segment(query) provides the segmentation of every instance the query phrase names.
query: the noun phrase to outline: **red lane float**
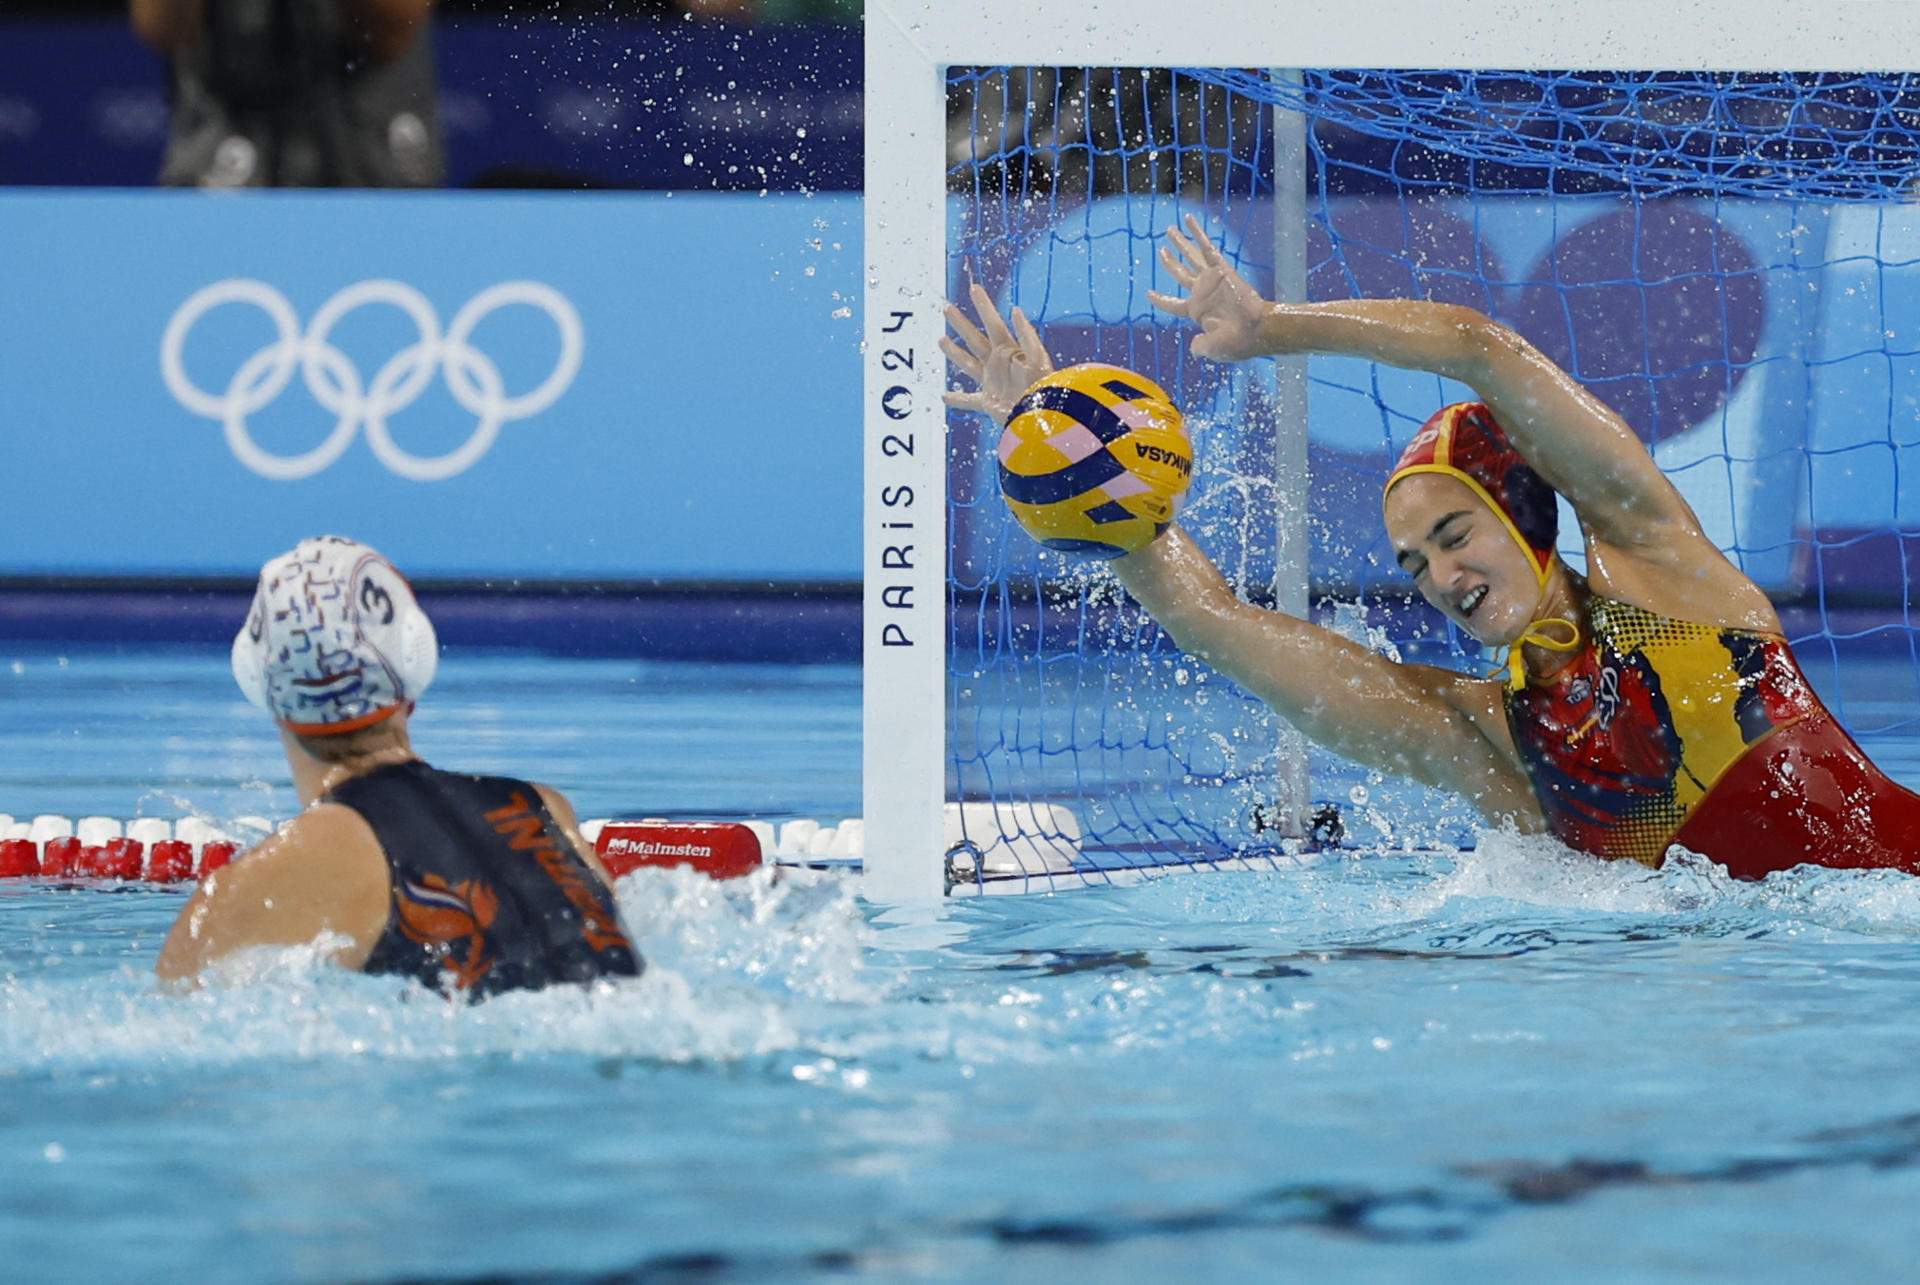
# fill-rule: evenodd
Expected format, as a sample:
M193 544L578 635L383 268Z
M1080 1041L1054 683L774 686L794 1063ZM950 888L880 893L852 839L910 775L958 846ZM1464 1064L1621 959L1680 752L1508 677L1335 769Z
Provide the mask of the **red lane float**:
M653 821L623 822L607 822L595 840L596 851L609 873L618 878L642 867L691 867L717 880L741 877L761 868L763 857L759 837L745 824Z
M229 864L244 846L233 834L264 835L273 832L275 823L265 817L242 817L220 827L194 815L174 820L146 817L123 821L107 817L36 816L28 823L0 813L0 879L27 878L177 884L203 878ZM770 862L793 863L858 864L863 824L855 818L827 827L805 817L782 823L778 831L768 822L698 822L650 818L637 821L586 820L580 827L612 875L620 877L642 867L690 867L718 880L742 877Z
M24 839L0 840L0 878L30 877L38 874L39 856L36 846L29 840Z
M163 883L186 882L195 878L194 852L192 846L183 841L170 839L155 842L149 854L146 877L151 881Z
M120 834L109 838L94 832L88 837L101 837L101 842L89 842L75 834L52 834L41 843L29 838L0 839L0 878L44 878L131 881L171 884L202 879L232 862L239 846L226 838L209 838L197 844L178 838L155 838L149 843ZM690 867L718 880L750 874L764 863L762 840L752 827L738 823L647 821L606 823L594 837L596 852L616 879L642 867Z
M70 877L75 875L82 845L79 839L71 834L50 839L42 845L39 868L39 873L46 877Z
M230 864L238 849L234 843L225 841L215 841L204 844L200 850L199 877L203 878Z
M158 839L149 844L130 836L114 836L92 844L73 834L55 834L40 842L30 838L0 838L0 879L29 878L77 879L168 884L191 882L230 863L237 850L236 843L217 838L198 844L175 838Z
M124 880L140 880L144 872L144 845L137 840L117 836L99 845L83 845L73 871L82 877Z

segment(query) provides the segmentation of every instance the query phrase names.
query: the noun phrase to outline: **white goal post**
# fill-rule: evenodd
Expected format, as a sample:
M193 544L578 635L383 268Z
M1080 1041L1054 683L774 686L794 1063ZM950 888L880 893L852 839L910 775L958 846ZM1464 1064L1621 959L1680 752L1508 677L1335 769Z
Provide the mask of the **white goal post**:
M947 67L956 66L1112 66L1281 68L1878 71L1920 55L1920 4L1901 0L1617 0L1608 4L1502 0L1344 0L1340 3L1247 0L868 0L865 17L864 718L865 896L881 904L929 900L942 895L946 765L947 517L946 364L938 349L946 288ZM1305 567L1295 586L1280 586L1283 606L1304 602ZM1304 458L1304 414L1290 446ZM1303 387L1291 404L1304 410Z

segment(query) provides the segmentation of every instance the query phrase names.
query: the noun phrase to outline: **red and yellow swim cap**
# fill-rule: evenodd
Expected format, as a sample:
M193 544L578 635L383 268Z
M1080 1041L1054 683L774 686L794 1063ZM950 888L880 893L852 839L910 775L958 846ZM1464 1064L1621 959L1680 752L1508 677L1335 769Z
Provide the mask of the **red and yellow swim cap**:
M1484 403L1449 404L1429 418L1403 452L1383 489L1383 499L1405 477L1433 472L1450 476L1468 486L1501 520L1511 537L1528 553L1543 588L1555 557L1558 524L1557 495L1511 444Z

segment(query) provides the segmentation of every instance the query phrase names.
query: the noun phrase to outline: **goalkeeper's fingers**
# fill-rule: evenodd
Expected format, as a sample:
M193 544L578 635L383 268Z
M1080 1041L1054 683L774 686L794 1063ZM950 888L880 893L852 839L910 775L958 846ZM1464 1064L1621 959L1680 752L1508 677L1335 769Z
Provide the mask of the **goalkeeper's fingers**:
M981 382L984 366L981 358L944 335L938 342L938 346L951 362L976 383Z
M957 305L949 303L945 310L945 317L950 327L957 333L969 352L985 353L989 345L985 335Z
M969 287L976 314L977 314L991 344L1018 347L1017 343L989 293L978 282Z
M1054 364L1037 329L1020 308L1016 307L1012 312L1013 326L1018 339L1019 354L1028 364L1031 379L1037 379L1053 371Z
M1229 267L1224 255L1206 232L1198 217L1190 213L1184 219L1193 242L1189 254L1203 267Z
M1193 287L1195 272L1185 261L1164 246L1158 250L1158 256L1163 266L1178 284L1190 291ZM1169 228L1169 235L1177 235Z
M1147 300L1154 307L1177 316L1191 318L1190 300L1183 296L1165 294L1151 290L1147 292Z
M1179 252L1177 256L1163 247L1160 252L1170 271L1176 271L1176 279L1187 278L1181 283L1190 285L1192 276L1212 265L1213 261L1207 252L1213 248L1203 232L1194 229L1192 240L1175 227L1168 226L1165 236Z

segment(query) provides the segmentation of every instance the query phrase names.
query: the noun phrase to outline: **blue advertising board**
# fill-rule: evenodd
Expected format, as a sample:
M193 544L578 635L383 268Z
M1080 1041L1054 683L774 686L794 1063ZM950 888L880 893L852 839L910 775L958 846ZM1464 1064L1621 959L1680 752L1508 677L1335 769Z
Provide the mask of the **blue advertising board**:
M663 194L277 193L216 197L194 192L0 192L0 435L8 480L0 514L0 575L251 574L265 558L306 535L333 530L374 543L415 576L550 580L853 581L859 578L858 198Z

